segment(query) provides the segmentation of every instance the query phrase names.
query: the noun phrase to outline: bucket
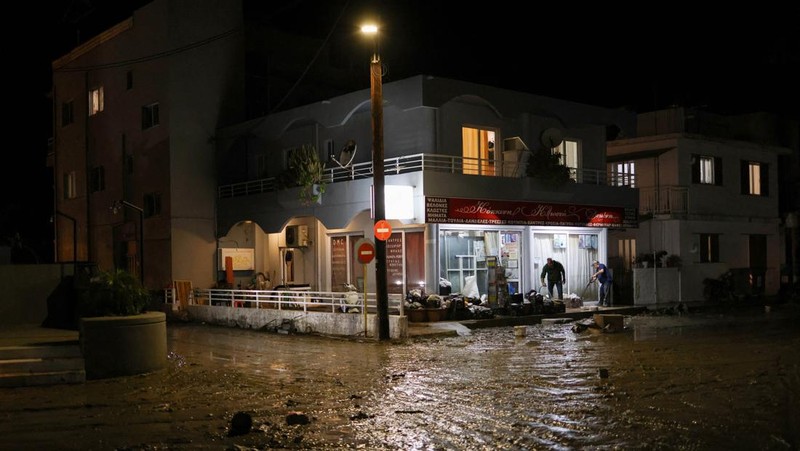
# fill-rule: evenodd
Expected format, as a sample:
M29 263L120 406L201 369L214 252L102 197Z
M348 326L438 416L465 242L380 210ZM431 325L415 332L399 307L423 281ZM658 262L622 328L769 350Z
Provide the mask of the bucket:
M527 326L514 326L514 333L515 337L525 337L526 335L527 330Z

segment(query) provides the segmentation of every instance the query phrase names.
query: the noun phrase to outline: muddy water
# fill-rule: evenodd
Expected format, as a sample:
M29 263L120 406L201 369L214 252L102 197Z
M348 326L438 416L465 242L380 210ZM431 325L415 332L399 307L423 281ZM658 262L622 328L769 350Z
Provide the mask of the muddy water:
M626 330L612 334L572 331L572 323L528 326L524 337L516 337L512 327L473 330L471 335L385 343L287 335L196 325L171 325L169 329L170 368L154 374L89 382L78 385L0 390L0 449L226 449L236 446L257 449L481 450L584 449L696 449L797 450L800 442L800 316L794 308L769 312L709 313L674 316L639 316L626 318ZM239 410L252 415L253 429L245 435L229 436L231 416ZM307 415L309 424L288 425L285 417L293 412Z

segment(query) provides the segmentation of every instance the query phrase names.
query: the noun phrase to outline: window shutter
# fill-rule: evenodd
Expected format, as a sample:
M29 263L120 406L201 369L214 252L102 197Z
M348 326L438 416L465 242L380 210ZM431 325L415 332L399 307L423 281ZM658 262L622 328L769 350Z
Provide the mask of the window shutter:
M740 163L740 184L741 194L745 195L750 193L749 184L750 186L749 163L750 162L742 160Z
M714 184L718 186L723 186L723 175L722 162L722 158L718 157L714 157Z
M692 183L700 183L700 159L699 155L692 155L692 161L691 159L692 169Z
M768 189L769 185L769 171L768 169L769 165L763 162L760 166L761 196L769 196L769 191Z

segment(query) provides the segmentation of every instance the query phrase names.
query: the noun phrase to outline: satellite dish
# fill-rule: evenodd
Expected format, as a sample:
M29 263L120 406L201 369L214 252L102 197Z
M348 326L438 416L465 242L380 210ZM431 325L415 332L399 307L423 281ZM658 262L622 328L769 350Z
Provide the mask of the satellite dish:
M542 145L549 149L555 148L563 142L563 136L561 130L557 128L547 128L542 132L541 137L541 141Z
M346 142L344 146L340 151L338 157L334 156L331 157L332 160L337 163L340 167L345 168L351 165L356 153L357 149L357 143L351 139Z

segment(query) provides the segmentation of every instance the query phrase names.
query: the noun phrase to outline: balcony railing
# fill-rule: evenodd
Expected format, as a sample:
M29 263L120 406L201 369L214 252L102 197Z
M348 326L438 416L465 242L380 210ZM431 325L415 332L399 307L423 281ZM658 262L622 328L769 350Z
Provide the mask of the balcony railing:
M688 213L688 189L684 186L668 185L670 186L663 186L644 188L640 188L640 200L639 215L662 215L666 214L675 215L682 215Z
M417 154L384 159L384 175L392 175L423 171L427 171L469 175L516 178L523 176L525 172L524 162L499 162L492 160L429 154ZM629 174L609 173L602 170L570 168L571 178L578 183L599 185L635 187L634 176ZM228 198L276 191L282 188L273 177L219 186L218 191L219 198ZM336 167L324 169L324 179L326 183L333 183L371 178L373 177L372 162L364 162L345 167Z

